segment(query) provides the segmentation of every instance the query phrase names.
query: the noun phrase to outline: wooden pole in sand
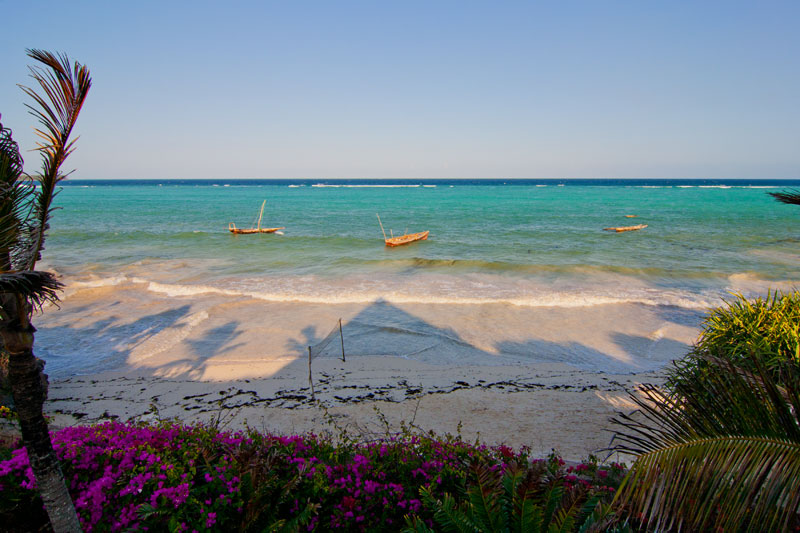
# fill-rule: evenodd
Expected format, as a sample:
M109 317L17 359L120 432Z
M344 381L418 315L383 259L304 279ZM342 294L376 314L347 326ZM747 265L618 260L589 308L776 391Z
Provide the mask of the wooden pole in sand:
M312 354L311 345L308 348L309 355L308 360L308 377L310 385L312 398L313 401L316 401L314 388L313 384L312 373Z
M341 342L342 352L342 359L344 363L345 361L345 352L343 340L342 322L340 317L339 322L340 338Z

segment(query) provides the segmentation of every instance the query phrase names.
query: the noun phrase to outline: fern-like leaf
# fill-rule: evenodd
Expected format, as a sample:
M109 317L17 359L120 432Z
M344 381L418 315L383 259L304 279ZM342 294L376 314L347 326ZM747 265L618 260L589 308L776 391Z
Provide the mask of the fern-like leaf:
M502 482L494 471L487 466L481 466L473 467L473 472L476 476L476 483L468 490L468 497L470 504L470 514L477 528L486 533L498 533L506 529L506 514L501 512L502 506L501 498L502 492Z

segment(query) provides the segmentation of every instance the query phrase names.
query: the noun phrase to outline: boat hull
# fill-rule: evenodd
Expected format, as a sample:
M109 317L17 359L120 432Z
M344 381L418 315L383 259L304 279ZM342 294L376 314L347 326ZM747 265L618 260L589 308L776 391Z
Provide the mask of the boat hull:
M404 235L396 237L385 239L386 246L391 247L399 246L423 240L427 240L429 234L429 230L424 232Z
M252 228L246 229L231 227L229 227L229 231L234 234L244 234L267 233L273 233L279 230L285 229L285 227L269 228Z
M639 225L620 227L612 227L604 228L604 230L609 231L622 232L639 230L648 227L648 225L644 224Z

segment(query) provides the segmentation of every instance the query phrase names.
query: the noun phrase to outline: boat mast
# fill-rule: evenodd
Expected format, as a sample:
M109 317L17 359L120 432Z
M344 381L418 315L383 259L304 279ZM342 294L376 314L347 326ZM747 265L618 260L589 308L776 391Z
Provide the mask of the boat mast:
M376 212L377 219L378 217L379 222L384 238L385 242L387 239L385 233L385 231L382 225L381 220L378 214Z
M263 210L265 205L266 200L265 199L262 203L262 204L258 220L257 229L261 230L260 229L260 227L263 214Z

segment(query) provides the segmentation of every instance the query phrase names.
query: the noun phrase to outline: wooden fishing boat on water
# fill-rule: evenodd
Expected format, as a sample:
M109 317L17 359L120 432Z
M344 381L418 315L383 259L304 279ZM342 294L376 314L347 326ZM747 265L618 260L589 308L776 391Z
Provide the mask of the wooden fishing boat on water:
M260 212L258 218L257 226L250 228L237 228L233 222L229 223L229 231L234 234L244 234L267 233L273 233L277 231L285 228L286 227L265 228L261 228L261 223L263 215L263 211L266 201L265 199L262 204Z
M379 215L377 215L381 229L384 237L385 245L391 247L403 245L422 240L427 240L430 231L401 235L403 236L394 237L391 228L390 233L391 237L387 237L381 221Z
M640 230L649 226L646 224L640 224L638 225L618 227L611 227L603 228L604 230L609 231L622 232Z

